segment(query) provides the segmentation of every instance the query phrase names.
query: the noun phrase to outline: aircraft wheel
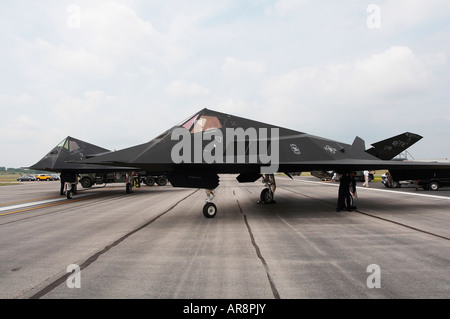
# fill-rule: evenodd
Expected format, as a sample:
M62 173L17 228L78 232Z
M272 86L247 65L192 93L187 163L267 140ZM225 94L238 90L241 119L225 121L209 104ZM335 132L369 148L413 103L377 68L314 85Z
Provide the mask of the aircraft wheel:
M145 180L146 185L149 186L154 186L155 182L155 179L151 176L147 176Z
M132 184L128 183L126 185L126 194L130 194L132 191L131 185Z
M429 185L429 189L435 191L439 189L439 184L436 182L431 182Z
M211 203L206 203L203 208L203 215L207 218L214 218L217 212L217 208L215 204L210 202Z
M161 176L157 178L157 182L158 186L165 186L167 183L167 178L163 176Z
M273 193L270 189L266 188L262 190L260 197L261 202L266 204L274 202L273 201Z
M92 183L93 184L90 178L86 177L85 177L80 180L81 187L82 186L84 188L88 188L92 187Z
M73 198L73 194L72 190L67 190L66 195L67 199L72 199Z

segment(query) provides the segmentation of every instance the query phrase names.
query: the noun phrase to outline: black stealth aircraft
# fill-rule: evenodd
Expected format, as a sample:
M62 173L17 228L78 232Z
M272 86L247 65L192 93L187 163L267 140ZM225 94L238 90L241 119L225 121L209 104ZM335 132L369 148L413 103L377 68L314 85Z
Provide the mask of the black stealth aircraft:
M126 174L127 171L135 170L133 168L129 168L100 165L81 163L75 163L75 161L79 161L102 154L110 153L111 151L93 144L68 136L56 146L40 160L29 168L31 169L61 173L61 187L60 194L63 195L65 182L76 183L78 174L95 174L99 181L105 181L110 179L107 177L114 173L121 173L120 175ZM68 199L72 198L73 190L68 190L66 194ZM127 192L129 192L130 185L127 185ZM83 180L81 180L83 187L88 187L83 184Z
M93 171L105 171L117 169L117 167L107 167L100 165L96 165L80 163L69 163L69 161L80 161L90 157L111 152L111 151L93 144L68 136L64 139L39 161L30 167L30 169L49 171L54 172L75 171L78 173L89 173Z
M394 178L400 180L404 178L413 179L432 177L437 171L450 170L450 164L442 163L408 162L391 160L423 137L412 133L405 133L374 144L372 148L366 149L364 141L357 136L351 145L324 138L207 109L203 109L197 113L147 143L87 159L77 163L114 166L133 167L148 171L165 173L173 187L205 188L206 192L206 203L203 209L204 216L210 218L216 216L217 208L212 202L214 190L219 184L219 174L238 174L237 179L240 183L257 181L261 177L266 187L262 190L260 198L263 203L273 202L276 185L274 173L280 172L290 176L290 172L331 171L342 173L363 170L388 169Z

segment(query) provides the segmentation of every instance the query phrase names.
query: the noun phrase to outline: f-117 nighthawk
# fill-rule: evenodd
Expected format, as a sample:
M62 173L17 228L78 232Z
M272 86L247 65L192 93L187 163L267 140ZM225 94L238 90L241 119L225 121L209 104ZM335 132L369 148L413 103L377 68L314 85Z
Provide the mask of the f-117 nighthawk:
M147 143L92 157L75 163L89 165L134 168L146 171L165 173L173 187L202 188L206 190L206 202L202 213L208 218L215 217L218 208L212 201L215 189L219 186L219 174L238 174L237 181L241 183L254 182L261 178L266 187L261 191L260 200L264 203L273 202L276 186L274 173L284 173L289 176L291 172L328 171L343 173L354 171L388 169L394 178L400 180L404 178L413 179L432 177L437 171L450 170L450 163L438 163L402 161L392 160L399 154L422 138L416 134L407 132L377 143L372 144L372 148L366 149L364 141L357 136L351 145L293 130L211 110L205 108L176 125Z
M76 184L78 174L89 174L89 178L85 176L80 181L81 185L86 188L90 187L93 183L100 184L126 180L127 182L134 178L141 179L148 185L152 185L156 183L160 185L166 184L166 177L162 175L154 175L149 172L136 172L135 167L130 167L102 165L89 164L78 162L94 156L110 153L111 151L102 147L69 136L64 139L40 160L29 168L29 169L48 171L57 173L61 173L61 181ZM68 190L66 194L69 199L72 197L74 190ZM132 183L127 183L127 193L131 192ZM63 185L61 185L61 196L63 193Z
M78 163L68 163L71 161L83 160L90 157L111 152L111 151L102 147L68 136L64 139L39 161L33 165L29 167L30 169L41 170L56 172L60 172L70 170L76 171L78 173L88 173L94 171L106 171L118 169L114 167L106 167L103 165L97 165Z

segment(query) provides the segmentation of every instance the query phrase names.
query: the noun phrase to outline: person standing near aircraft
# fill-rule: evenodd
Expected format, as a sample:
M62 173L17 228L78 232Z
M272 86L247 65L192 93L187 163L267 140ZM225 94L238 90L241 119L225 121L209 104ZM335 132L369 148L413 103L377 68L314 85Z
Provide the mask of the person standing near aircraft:
M370 171L366 170L363 172L364 176L364 180L363 187L367 187L367 188L371 187L369 185L369 172Z
M394 183L392 176L388 170L385 174L386 175L387 183L388 187L391 188L393 187L393 181Z
M346 173L343 173L340 179L340 183L338 193L338 202L336 211L339 212L343 210L347 210L350 208L349 204L351 200L350 187L350 181L351 183L350 175L348 172L344 172Z
M357 208L354 204L354 199L357 199L356 184L355 175L356 177L356 172L351 172L350 174L349 193L347 199L347 210L350 211L353 209L357 209Z
M133 192L132 190L135 185L135 176L136 176L134 171L126 173L126 193L128 194Z

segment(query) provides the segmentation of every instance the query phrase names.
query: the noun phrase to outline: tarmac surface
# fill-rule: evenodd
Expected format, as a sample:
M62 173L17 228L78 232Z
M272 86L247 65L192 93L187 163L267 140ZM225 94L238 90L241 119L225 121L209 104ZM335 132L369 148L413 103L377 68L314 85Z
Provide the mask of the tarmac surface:
M202 213L205 197L205 190L165 187L141 187L126 195L124 184L113 184L80 191L71 201L59 195L59 182L26 182L0 188L0 299L29 298L62 298L229 299L259 299L360 298L364 299L405 298L448 298L450 294L450 189L443 189L434 192L407 188L390 190L378 183L371 183L371 188L364 188L358 183L357 209L350 212L336 212L338 183L320 181L313 177L296 177L292 180L277 175L276 204L257 204L263 183L239 184L232 175L224 175L216 192L217 217L206 219Z

